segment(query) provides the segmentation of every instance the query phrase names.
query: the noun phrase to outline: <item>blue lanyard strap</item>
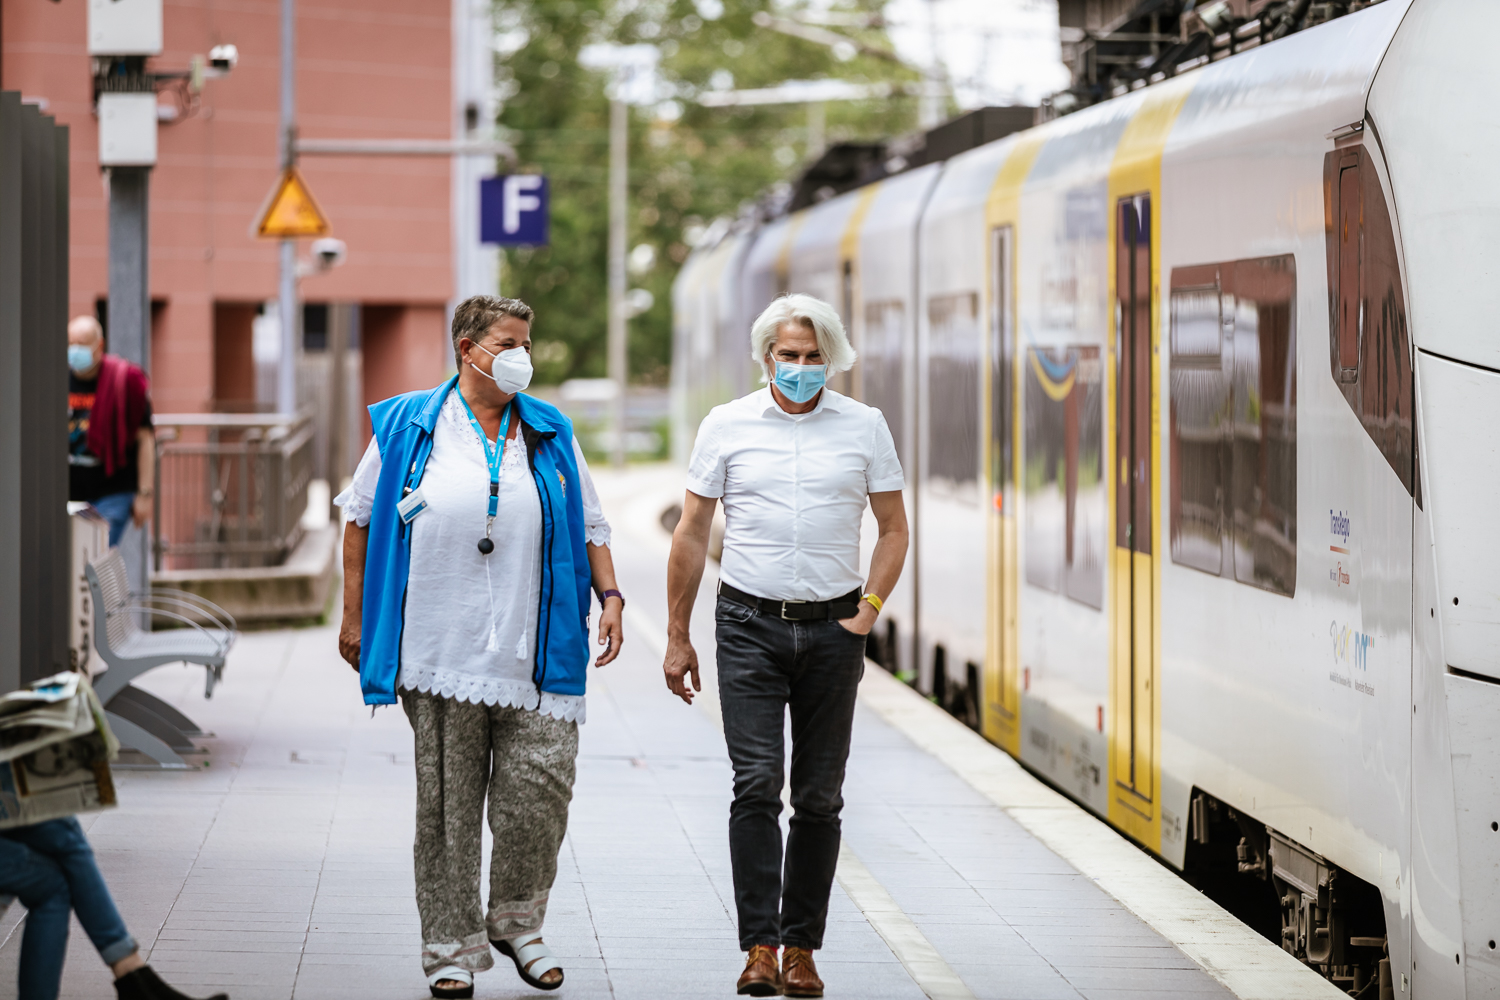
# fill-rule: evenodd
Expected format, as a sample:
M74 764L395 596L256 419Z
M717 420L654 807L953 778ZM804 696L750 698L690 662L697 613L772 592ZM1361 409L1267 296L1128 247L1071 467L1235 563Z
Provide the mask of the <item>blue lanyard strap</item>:
M505 449L509 422L514 403L508 403L503 411L496 448L491 449L485 432L461 392L455 387L454 391L460 398L472 427L478 436L484 449L490 477L490 488L487 515L490 520L497 516L498 504L499 477Z

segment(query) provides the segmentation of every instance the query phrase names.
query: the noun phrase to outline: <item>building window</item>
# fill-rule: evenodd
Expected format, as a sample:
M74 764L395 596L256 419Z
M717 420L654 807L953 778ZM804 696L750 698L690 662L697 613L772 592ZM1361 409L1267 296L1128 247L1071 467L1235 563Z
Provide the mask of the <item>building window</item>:
M1287 255L1173 269L1170 317L1171 554L1175 563L1288 596L1294 594L1296 578L1296 358L1294 257Z

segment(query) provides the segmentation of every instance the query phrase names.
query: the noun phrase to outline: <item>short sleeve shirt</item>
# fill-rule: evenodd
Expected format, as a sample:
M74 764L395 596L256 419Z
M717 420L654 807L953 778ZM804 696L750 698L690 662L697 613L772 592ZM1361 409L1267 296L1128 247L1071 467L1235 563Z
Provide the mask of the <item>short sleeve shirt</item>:
M724 583L755 596L777 600L828 601L860 587L860 529L869 494L903 490L904 476L882 412L825 387L817 406L806 414L790 414L781 409L767 387L713 409L700 426L689 465L687 489L701 496L721 499L727 519L720 573Z

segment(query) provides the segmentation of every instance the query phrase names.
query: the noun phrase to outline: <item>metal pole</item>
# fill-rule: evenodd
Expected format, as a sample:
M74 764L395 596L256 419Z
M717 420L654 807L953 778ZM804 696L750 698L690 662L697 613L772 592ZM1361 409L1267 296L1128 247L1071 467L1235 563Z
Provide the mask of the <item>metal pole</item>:
M112 167L109 180L108 351L139 366L149 376L151 369L151 339L149 286L149 167ZM151 552L153 535L136 527L129 523L119 545L131 591L141 595L149 589L150 570L155 561ZM150 628L149 619L140 615L140 626Z
M822 101L812 101L807 104L807 160L812 161L818 159L826 149L826 104Z
M345 363L354 308L346 303L337 303L329 306L328 328L329 382L328 392L329 416L327 439L327 459L324 474L330 490L330 499L340 491L345 470L344 437L348 421L345 412ZM337 526L340 512L330 503L330 514Z
M279 279L279 312L281 323L281 344L277 388L278 411L286 415L297 411L296 385L297 361L300 346L298 334L300 327L298 315L296 265L296 243L290 239L280 242ZM296 162L295 119L295 0L281 0L281 89L280 112L281 165L283 170L293 168Z
M109 180L108 351L137 365L149 375L151 368L150 345L149 259L148 211L150 167L112 167Z
M928 0L927 7L930 63L924 75L923 95L919 100L919 128L925 130L933 128L942 123L946 110L946 73L940 55L940 36L936 12L936 0Z
M622 468L625 463L627 364L627 334L625 308L626 276L627 128L628 109L619 91L625 86L624 71L616 82L617 92L611 101L610 112L608 281L608 373L617 388L611 406L612 464Z

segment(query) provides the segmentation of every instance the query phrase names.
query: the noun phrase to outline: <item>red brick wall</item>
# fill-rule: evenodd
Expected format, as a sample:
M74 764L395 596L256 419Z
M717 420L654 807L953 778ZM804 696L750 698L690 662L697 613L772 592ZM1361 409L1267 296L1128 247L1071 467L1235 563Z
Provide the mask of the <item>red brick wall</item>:
M198 115L159 129L159 158L151 186L151 297L166 304L153 325L153 387L160 412L209 409L221 367L216 359L216 304L264 301L276 297L276 245L250 237L249 226L278 173L279 4L274 0L167 0L164 11L166 52L150 64L158 70L187 68L190 58L226 41L238 45L241 63L229 77L207 81ZM448 138L451 133L451 21L449 3L402 0L306 0L298 4L298 99L300 134L312 138ZM349 253L344 266L303 282L309 300L393 303L441 326L443 305L452 293L449 162L445 159L308 158L302 172ZM96 298L107 297L107 200L97 158L97 125L92 113L90 67L85 44L86 0L5 0L0 6L0 87L47 101L46 111L71 128L71 313L90 312ZM393 373L387 384L412 388L395 373L427 373L434 369L427 339L404 334L375 348L415 354L366 358L366 368Z

